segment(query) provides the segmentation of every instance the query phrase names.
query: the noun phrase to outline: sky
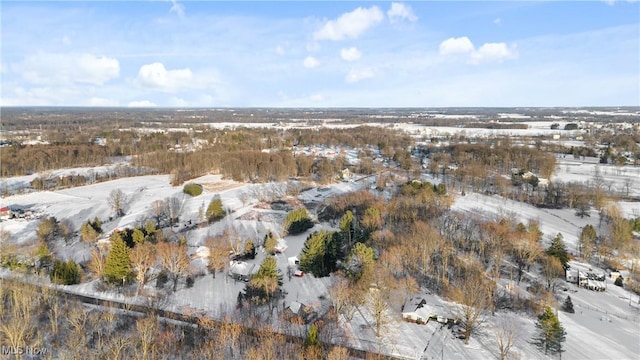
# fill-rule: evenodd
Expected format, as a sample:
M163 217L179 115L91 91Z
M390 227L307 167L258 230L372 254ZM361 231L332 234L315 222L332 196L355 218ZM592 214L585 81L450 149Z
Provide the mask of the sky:
M120 1L84 2L37 1L1 1L0 6L1 19L0 66L0 106L237 107L501 107L532 106L640 106L640 2L624 0L562 1L437 1L402 2L318 1Z

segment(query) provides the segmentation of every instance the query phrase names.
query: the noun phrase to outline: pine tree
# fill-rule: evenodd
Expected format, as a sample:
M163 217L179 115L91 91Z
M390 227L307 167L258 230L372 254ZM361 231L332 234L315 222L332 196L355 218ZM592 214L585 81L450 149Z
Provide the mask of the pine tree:
M309 328L307 336L305 340L305 347L316 347L320 345L318 337L318 330L317 326L314 324Z
M289 212L285 218L285 222L283 226L287 234L294 235L302 233L314 226L313 223L309 217L308 211L304 208L299 208Z
M143 231L141 229L137 228L133 231L132 235L132 239L135 244L139 244L144 242L145 240L145 235Z
M569 295L567 297L564 302L561 309L566 312L569 313L575 313L575 312L572 301Z
M549 247L546 252L550 256L556 257L561 263L565 271L569 268L568 263L569 259L569 255L567 251L564 243L562 234L558 233L551 243Z
M251 278L245 289L246 297L251 301L259 303L269 302L274 299L279 292L280 287L282 284L282 276L277 266L276 259L272 256L268 256L262 262L259 269Z
M331 235L325 231L319 231L311 234L305 242L300 258L300 267L303 271L312 273L314 276L319 277L327 276L328 274L325 267L326 241Z
M262 262L258 271L254 276L256 278L273 278L278 281L278 285L282 285L282 276L277 266L276 258L272 256L267 256Z
M224 211L222 202L220 198L214 198L210 203L206 211L206 216L209 222L211 223L216 221L224 217L225 215L225 211Z
M61 261L56 259L54 262L53 268L50 274L51 281L57 284L67 285L71 285L80 283L81 278L81 274L79 266L71 259L66 262Z
M359 281L364 279L364 285L368 286L370 282L370 277L372 277L375 258L374 250L362 243L356 243L352 249L345 265L345 269L348 277L355 281Z
M345 213L341 219L339 224L340 232L345 239L350 244L352 243L354 235L353 229L354 217L353 213L349 210L345 212Z
M248 259L254 259L256 255L256 251L254 243L250 240L248 240L245 245L244 253L244 257Z
M112 237L112 246L106 260L104 271L105 279L109 282L117 284L124 284L131 281L133 278L134 273L130 261L130 249L121 237L117 235Z
M533 341L540 349L544 349L545 355L549 352L554 353L563 353L562 344L566 339L566 333L558 318L551 307L546 307L543 313L538 318L536 325L538 329L538 334L534 337Z
M274 254L275 248L277 244L277 240L273 233L269 230L265 236L264 241L264 248L266 252L272 255Z

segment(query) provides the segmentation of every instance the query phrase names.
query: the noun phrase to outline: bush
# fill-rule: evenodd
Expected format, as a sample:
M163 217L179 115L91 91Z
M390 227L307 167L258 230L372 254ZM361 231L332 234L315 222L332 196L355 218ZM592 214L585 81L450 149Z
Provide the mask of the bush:
M313 222L312 222L306 209L304 208L299 208L289 212L286 217L284 227L286 233L292 235L300 234L313 227Z
M193 197L197 196L202 194L203 190L203 189L202 185L193 183L189 183L191 184L185 184L183 188L183 192Z
M168 280L168 276L166 271L164 270L162 270L158 275L156 279L156 287L160 289L164 287Z
M194 280L193 277L190 276L186 278L186 287L188 288L192 288L194 284Z
M71 285L80 283L81 277L80 269L78 265L72 260L68 260L67 262L63 262L59 260L55 260L53 268L50 274L50 278L52 282L56 284L67 285Z
M614 282L614 285L621 287L623 287L623 280L624 280L622 276L618 276Z

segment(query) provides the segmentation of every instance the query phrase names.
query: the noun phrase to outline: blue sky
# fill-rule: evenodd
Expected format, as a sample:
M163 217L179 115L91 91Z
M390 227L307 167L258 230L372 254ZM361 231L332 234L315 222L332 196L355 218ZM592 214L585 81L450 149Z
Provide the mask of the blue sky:
M1 105L212 107L398 107L487 106L640 106L640 3L635 1L535 1L345 2L319 1L257 2L177 1L51 2L1 1Z

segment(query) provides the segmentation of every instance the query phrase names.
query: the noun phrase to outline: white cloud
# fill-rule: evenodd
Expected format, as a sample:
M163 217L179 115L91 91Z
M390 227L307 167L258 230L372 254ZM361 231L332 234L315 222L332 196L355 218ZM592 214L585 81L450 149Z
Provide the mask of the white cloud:
M285 50L283 46L279 45L278 45L275 50L275 53L278 55L283 55L285 54Z
M346 61L354 61L360 59L362 54L361 53L356 47L351 47L349 48L342 48L340 54L341 54L341 58Z
M391 4L391 8L387 11L387 15L391 23L395 23L403 20L407 20L413 22L417 21L418 17L414 14L411 7L402 3L395 3L395 2Z
M309 56L305 58L303 62L304 67L309 68L314 68L318 66L319 66L320 62L314 57L313 56Z
M155 63L143 65L139 70L136 81L140 86L166 92L175 92L185 88L199 87L193 80L193 74L189 68L172 70L167 70L162 63L157 62Z
M312 35L315 40L342 40L348 38L354 39L358 37L371 27L383 21L384 15L380 9L376 5L369 8L359 7L350 12L342 14L338 19L328 21Z
M446 56L451 55L465 54L470 53L474 51L474 47L472 43L468 37L461 37L457 38L450 38L442 42L439 46L439 51L440 55Z
M485 62L501 62L507 59L515 58L517 54L514 47L508 47L506 43L500 42L502 43L486 43L482 45L479 49L472 54L471 58L471 62L475 64Z
M130 107L154 107L158 106L154 103L148 100L143 100L141 101L133 101L129 102L127 106Z
M119 105L118 101L102 98L96 97L92 97L89 101L89 106L102 107L114 107Z
M70 45L71 43L71 39L66 35L64 36L63 36L62 40L61 40L64 45Z
M442 42L439 47L439 53L441 56L458 58L462 57L466 58L469 63L476 64L492 62L501 62L508 59L512 59L517 57L517 53L515 45L509 46L504 42L496 43L486 43L476 50L474 45L468 37L460 37L458 38L450 38Z
M350 70L348 74L346 76L345 81L349 83L354 83L367 79L375 77L375 73L372 69L368 68L363 68L365 69L354 69Z
M101 85L119 76L120 67L118 59L88 54L72 54L44 53L40 52L26 57L22 62L12 65L13 70L22 75L25 80L31 83L38 84L57 84L55 85L67 84L76 82L97 85Z
M185 13L185 8L183 4L178 3L178 1L176 0L170 0L172 4L172 6L170 10L171 13L175 13L176 14L180 17L184 17Z
M497 18L492 22L497 25L501 25L501 19L499 18Z

